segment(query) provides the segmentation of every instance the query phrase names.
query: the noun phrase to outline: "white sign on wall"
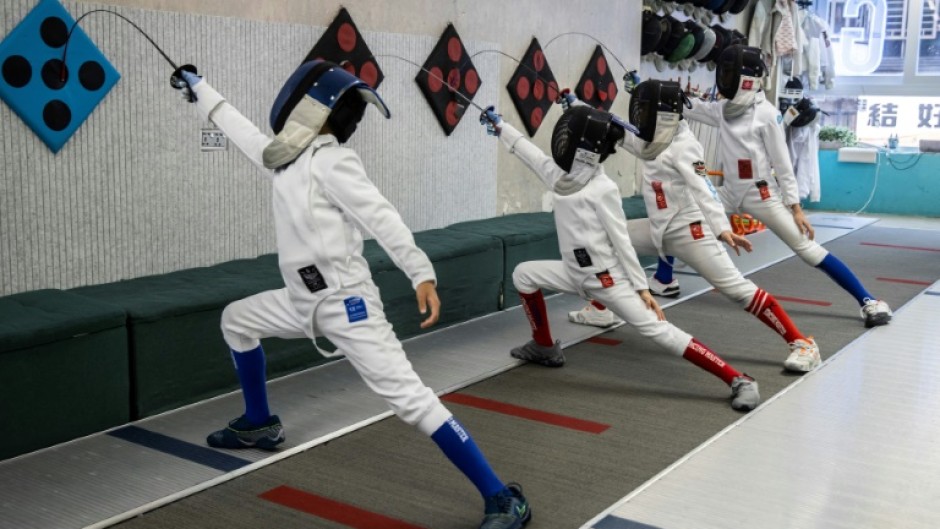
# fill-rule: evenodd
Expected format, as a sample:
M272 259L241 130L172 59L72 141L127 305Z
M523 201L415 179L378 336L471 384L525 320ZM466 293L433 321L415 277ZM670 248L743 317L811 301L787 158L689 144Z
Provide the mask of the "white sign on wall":
M919 139L940 139L940 97L911 97L865 96L859 98L859 103L856 126L856 134L861 142L883 145L892 134L898 136L900 145L917 146Z

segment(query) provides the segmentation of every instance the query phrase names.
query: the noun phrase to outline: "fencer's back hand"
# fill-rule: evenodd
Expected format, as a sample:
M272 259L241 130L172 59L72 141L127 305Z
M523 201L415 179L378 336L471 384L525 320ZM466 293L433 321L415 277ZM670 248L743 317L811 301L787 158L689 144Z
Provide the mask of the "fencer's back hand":
M566 111L577 102L577 96L570 91L567 87L559 92L556 102L562 106L563 111Z
M742 248L748 253L752 252L753 247L751 242L747 238L729 231L724 231L719 236L719 238L734 250L737 255L740 255L740 249Z
M416 294L419 311L422 315L428 315L426 319L421 322L420 327L423 329L431 327L439 320L441 304L437 293L434 281L426 281L419 284L416 290ZM430 308L430 314L427 313Z
M202 81L202 77L197 74L197 68L188 64L180 67L171 75L171 87L181 90L183 98L187 101L192 103L198 100L192 88Z
M480 123L485 126L488 134L495 136L499 136L501 129L500 125L502 121L501 115L497 114L495 110L495 106L490 105L480 114Z
M814 229L810 222L801 208L795 208L793 211L793 216L798 228L803 233L811 240L813 240L815 235Z
M637 292L643 301L649 309L655 312L659 321L666 321L664 313L656 301L648 290L639 290Z

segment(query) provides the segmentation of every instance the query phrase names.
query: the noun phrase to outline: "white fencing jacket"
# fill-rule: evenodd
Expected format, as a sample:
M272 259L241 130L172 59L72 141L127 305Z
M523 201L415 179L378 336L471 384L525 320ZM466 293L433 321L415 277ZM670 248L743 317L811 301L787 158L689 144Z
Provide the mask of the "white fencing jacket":
M280 270L292 301L301 314L312 318L316 304L334 290L358 284L371 278L368 262L362 257L363 244L362 229L372 235L399 268L405 272L415 287L425 281L437 281L432 264L424 252L416 246L413 236L396 210L367 177L360 158L352 149L341 147L333 135L320 135L289 167L277 172L266 169L262 161L262 151L272 140L225 100L205 80L194 86L199 111L220 128L233 143L273 183L273 207Z
M706 102L696 99L692 101L692 108L684 110L683 117L718 127L721 133L718 151L718 158L723 171L723 188L730 203L728 207L739 208L745 197L750 195L760 201L760 191L756 183L766 182L772 194L780 196L784 204L788 206L799 203L798 189L782 126L778 121L780 114L777 108L766 99L763 92L759 92L754 106L729 122L723 118L723 107L728 100Z
M500 140L506 147L537 175L544 185L554 193L554 217L562 260L569 274L580 286L588 279L617 266L621 267L634 290L648 290L648 284L646 275L640 264L629 237L619 188L604 172L602 165L598 165L595 174L582 189L569 195L564 195L554 192L554 186L557 180L567 175L553 160L527 139L516 129L504 121L501 125Z
M790 126L787 130L787 139L789 151L793 165L798 186L798 191L800 198L804 199L808 198L810 202L819 202L821 197L819 161L819 147L818 134L821 126L818 118L811 123L803 127L794 128Z
M708 178L703 148L691 131L687 121L681 120L675 136L670 145L653 160L643 160L643 195L649 219L653 242L663 257L663 237L671 223L689 224L705 221L716 236L725 231L732 231L726 213L715 189ZM628 151L636 155L646 142L631 134L627 134L622 145Z

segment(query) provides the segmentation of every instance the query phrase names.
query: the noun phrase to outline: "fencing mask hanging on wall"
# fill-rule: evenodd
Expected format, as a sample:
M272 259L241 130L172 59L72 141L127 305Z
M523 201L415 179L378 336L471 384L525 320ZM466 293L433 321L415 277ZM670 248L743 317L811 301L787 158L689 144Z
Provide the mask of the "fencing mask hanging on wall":
M314 60L302 64L290 77L282 88L273 105L270 116L270 124L277 137L263 151L263 164L270 169L275 169L291 163L316 138L325 122L341 143L349 139L362 117L368 103L374 104L387 119L391 115L384 102L369 85L337 65L328 61Z

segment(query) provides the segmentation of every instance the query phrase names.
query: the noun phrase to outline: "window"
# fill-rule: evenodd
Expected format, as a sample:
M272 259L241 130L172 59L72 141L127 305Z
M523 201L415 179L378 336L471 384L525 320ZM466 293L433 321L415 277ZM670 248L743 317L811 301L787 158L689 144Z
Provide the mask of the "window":
M816 0L815 12L828 21L832 32L831 39L836 74L835 87L829 95L914 95L931 96L937 94L936 76L940 75L940 20L938 16L938 0Z

